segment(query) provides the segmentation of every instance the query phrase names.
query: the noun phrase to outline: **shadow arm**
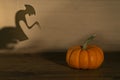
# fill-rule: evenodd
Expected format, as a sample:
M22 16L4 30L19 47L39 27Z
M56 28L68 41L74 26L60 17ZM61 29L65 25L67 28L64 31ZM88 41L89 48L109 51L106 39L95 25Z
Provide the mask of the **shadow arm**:
M32 26L28 26L28 24L26 24L28 29L30 29L36 25L41 29L39 22L36 21L36 22L31 25Z

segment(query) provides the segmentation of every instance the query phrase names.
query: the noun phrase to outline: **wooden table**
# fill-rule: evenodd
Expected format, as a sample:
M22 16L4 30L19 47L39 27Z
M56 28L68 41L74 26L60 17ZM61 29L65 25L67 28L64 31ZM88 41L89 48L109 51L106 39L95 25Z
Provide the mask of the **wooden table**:
M24 55L16 54L1 54L0 57L0 80L120 80L120 52L105 52L105 60L103 64L99 69L93 70L78 70L68 67L65 61L65 58L66 52L54 51L56 52L49 51L51 52L46 52L34 54L22 54Z

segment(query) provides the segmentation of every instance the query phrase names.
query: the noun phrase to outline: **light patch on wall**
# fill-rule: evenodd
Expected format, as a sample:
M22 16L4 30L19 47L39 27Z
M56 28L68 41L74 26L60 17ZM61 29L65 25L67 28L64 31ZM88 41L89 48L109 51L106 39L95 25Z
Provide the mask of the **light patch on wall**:
M15 0L10 0L12 1L5 0L1 0L0 3L0 28L6 26L15 26L15 14L17 9L17 5L14 5L18 2Z

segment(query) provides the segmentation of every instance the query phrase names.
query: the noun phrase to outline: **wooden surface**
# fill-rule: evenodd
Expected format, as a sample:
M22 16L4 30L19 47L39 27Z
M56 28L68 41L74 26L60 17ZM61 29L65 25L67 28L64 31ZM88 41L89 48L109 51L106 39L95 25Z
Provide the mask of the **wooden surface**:
M99 69L93 70L78 70L68 67L65 61L65 56L66 52L57 52L59 51L53 52L52 51L50 52L38 53L34 55L32 54L27 54L21 55L17 54L9 55L5 54L0 55L0 80L120 80L120 52L105 52L105 60L103 64Z

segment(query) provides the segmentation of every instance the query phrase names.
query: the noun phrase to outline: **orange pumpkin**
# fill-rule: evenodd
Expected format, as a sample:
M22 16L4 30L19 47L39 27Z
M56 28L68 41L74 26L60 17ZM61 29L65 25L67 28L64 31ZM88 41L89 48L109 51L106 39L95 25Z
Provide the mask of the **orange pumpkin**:
M95 69L99 67L100 67L100 66L104 60L104 55L102 49L95 45L87 45L95 36L96 35L92 35L92 36L88 38L85 42L83 46L74 46L68 49L66 56L66 61L68 65L74 68L81 69Z

